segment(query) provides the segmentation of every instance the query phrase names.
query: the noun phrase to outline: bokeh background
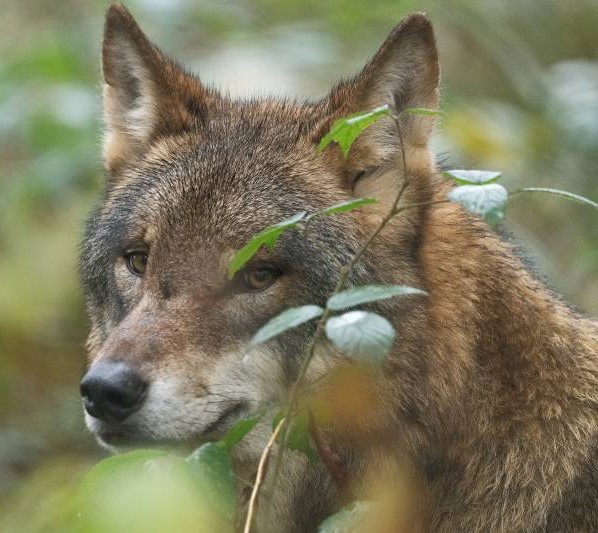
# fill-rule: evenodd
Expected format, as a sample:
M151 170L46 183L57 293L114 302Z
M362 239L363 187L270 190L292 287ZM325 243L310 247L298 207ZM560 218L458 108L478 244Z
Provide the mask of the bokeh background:
M452 167L502 170L509 189L525 186L560 187L598 200L598 0L516 2L505 0L365 0L230 0L128 0L126 4L151 38L206 80L236 95L281 94L319 98L338 77L355 72L377 48L395 23L406 13L424 9L434 21L443 69L443 119L433 142ZM101 121L100 46L105 0L3 0L0 17L0 529L42 530L40 506L51 509L68 471L75 480L80 471L102 454L84 430L76 386L84 366L84 342L87 324L77 280L76 255L83 219L98 195L103 180L100 157ZM587 314L598 314L598 214L592 209L551 197L520 195L508 207L507 224L551 286Z

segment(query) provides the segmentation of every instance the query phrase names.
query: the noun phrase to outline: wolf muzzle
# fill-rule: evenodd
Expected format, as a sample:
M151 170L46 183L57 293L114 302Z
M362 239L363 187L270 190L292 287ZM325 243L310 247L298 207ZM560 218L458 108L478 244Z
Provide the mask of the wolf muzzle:
M124 362L117 360L104 360L93 364L80 383L80 390L85 409L89 415L100 420L122 422L140 408L146 396L147 384L135 370Z

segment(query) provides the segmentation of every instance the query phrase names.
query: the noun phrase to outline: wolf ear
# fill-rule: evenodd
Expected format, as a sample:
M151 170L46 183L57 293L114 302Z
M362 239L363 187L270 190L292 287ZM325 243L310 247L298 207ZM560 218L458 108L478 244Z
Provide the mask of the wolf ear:
M379 50L355 78L334 88L327 99L327 119L321 124L316 136L321 136L327 132L334 120L355 113L366 111L385 104L389 105L393 114L398 115L402 138L405 146L407 168L416 171L433 163L427 148L435 117L402 113L405 109L414 107L438 109L440 70L432 25L424 14L416 13L405 18L393 29ZM361 167L374 167L390 160L399 161L402 156L396 122L388 116L364 131L353 146L347 165L359 171ZM378 178L376 188L379 193L384 187Z
M134 162L147 148L156 135L184 130L193 119L192 115L200 110L205 92L199 81L183 72L174 62L170 60L147 38L126 8L119 4L112 4L106 14L102 55L104 86L104 119L106 132L104 142L104 163L110 175L113 179L124 164Z

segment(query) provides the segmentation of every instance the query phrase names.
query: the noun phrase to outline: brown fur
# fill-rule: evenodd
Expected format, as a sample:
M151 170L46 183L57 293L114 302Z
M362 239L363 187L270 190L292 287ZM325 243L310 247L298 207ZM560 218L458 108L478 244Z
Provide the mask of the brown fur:
M392 120L386 119L365 131L346 162L334 146L319 155L313 146L337 117L389 102L397 110L438 105L439 67L431 25L420 13L401 22L359 76L336 87L323 101L304 105L276 100L237 102L222 97L182 70L149 42L125 8L115 5L108 10L104 46L107 191L90 222L82 252L82 275L92 322L89 346L91 363L104 358L124 358L152 382L177 379L170 399L157 395L153 408L116 427L97 424L90 426L103 442L118 447L132 441L206 439L224 430L213 420L225 408L241 405L245 412L284 400L312 331L307 327L277 339L246 364L237 360L251 334L270 317L289 306L325 302L340 268L371 233L387 211L407 168L409 183L402 204L445 198L449 185L441 180L427 146L434 119L420 116L403 117L404 163ZM322 343L309 376L313 381L333 366L337 369L312 400L328 411L321 425L331 448L345 463L354 496L379 498L383 506L371 531L546 531L598 531L598 326L565 306L526 270L510 245L454 203L406 211L391 222L365 255L350 283L399 283L424 288L429 296L390 300L371 306L394 322L398 338L381 373L353 373L340 355ZM306 236L285 233L274 253L261 251L258 260L279 263L285 274L268 290L251 295L238 290L225 276L232 254L260 229L304 209L310 211L357 196L378 196L379 205L314 223ZM300 455L290 454L283 465L282 482L260 520L262 530L311 531L345 501L322 464L312 468ZM238 470L251 476L268 432L266 425L238 449ZM142 279L133 279L124 267L123 251L140 246L149 251L148 271ZM185 407L169 412L163 405L180 400Z

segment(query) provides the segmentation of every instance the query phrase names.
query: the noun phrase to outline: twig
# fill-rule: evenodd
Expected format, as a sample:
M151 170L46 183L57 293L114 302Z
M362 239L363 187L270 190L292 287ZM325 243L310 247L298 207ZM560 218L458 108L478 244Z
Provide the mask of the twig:
M588 205L598 210L598 203L585 197L566 191L556 189L541 187L527 187L521 188L508 192L511 197L523 193L544 193L557 196L586 205Z
M252 523L257 507L257 499L260 487L263 483L270 454L276 440L285 422L286 418L282 418L277 425L272 434L266 446L263 451L259 462L256 476L249 502L248 510L244 527L243 533L250 533Z
M394 200L391 208L387 214L351 260L341 269L339 278L331 296L335 295L344 289L345 285L355 266L372 242L384 229L394 216L408 209L448 202L448 200L442 200L414 203L399 208L399 204L410 183L407 170L405 146L400 124L399 117L395 115L390 115L395 123L401 152L403 172L403 181ZM280 473L282 458L287 445L291 430L291 421L297 409L301 387L309 366L314 356L317 344L324 332L325 325L332 312L327 306L318 320L314 334L307 349L306 354L290 392L289 405L286 416L277 427L277 431L282 427L282 437L279 447L279 452L276 456L274 470L271 482L273 490ZM257 493L257 479L252 496ZM250 530L246 529L245 533Z
M296 409L301 385L310 363L314 356L316 345L323 333L325 324L332 311L327 307L317 323L316 329L307 350L307 354L303 361L290 393L289 407L282 440L280 444L280 452L276 458L272 480L273 488L279 476L282 458L290 434L291 426L290 421ZM392 115L396 125L402 158L403 173L404 179L390 210L373 233L361 247L353 258L341 270L339 278L331 296L340 292L344 287L355 266L371 243L387 225L389 221L401 211L411 207L406 205L399 210L398 205L409 184L406 161L404 142L398 117Z

